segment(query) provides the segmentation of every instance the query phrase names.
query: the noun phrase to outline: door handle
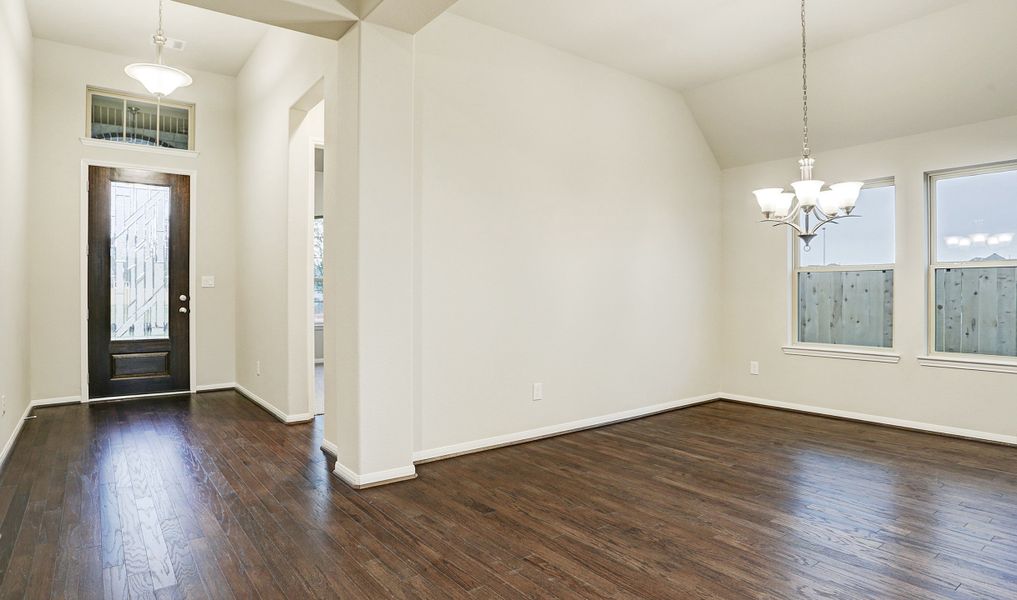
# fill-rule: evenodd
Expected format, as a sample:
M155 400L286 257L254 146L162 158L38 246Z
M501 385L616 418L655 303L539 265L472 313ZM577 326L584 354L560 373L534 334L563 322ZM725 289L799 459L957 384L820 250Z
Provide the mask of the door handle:
M188 309L185 307L180 307L179 310L180 313L188 313Z

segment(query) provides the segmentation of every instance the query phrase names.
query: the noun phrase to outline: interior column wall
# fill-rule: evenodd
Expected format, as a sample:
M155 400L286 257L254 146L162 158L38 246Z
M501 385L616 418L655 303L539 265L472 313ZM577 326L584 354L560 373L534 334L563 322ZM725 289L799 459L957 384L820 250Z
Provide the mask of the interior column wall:
M673 406L719 390L720 310L720 169L680 93L452 14L444 14L416 35L417 325L416 456L434 457L552 431L572 423L588 423L657 406ZM532 401L532 384L543 383L543 400Z
M27 148L31 147L30 122L28 116L32 109L32 36L23 0L0 0L0 83L0 114L5 115L4 135L0 137L0 180L4 188L0 198L0 277L4 292L0 296L0 393L4 410L0 417L0 462L6 454L30 401L29 353L29 235L28 218L30 201L29 165Z
M304 278L290 275L295 268L310 268L291 262L291 250L309 252L309 223L306 239L296 239L289 225L299 219L293 211L309 216L307 201L298 207L291 202L290 173L291 110L312 87L321 80L333 60L334 42L280 29L272 29L266 33L237 78L237 126L238 188L237 223L236 382L246 394L255 398L280 418L308 418L307 385L297 385L308 364L291 360L291 329L302 325L291 323L291 307L298 297L307 297ZM305 340L312 335L308 325L299 331ZM291 368L302 371L291 376Z

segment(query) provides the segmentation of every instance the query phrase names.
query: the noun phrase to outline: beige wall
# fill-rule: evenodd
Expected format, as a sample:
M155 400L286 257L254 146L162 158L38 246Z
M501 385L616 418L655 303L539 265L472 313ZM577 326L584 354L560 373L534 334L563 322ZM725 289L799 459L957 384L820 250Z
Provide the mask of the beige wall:
M719 385L720 171L680 93L453 15L443 15L416 36L417 324L416 451L425 451L712 393ZM544 401L531 401L531 384L544 383Z
M0 114L5 116L4 134L0 138L0 184L3 188L0 198L0 278L4 290L0 295L0 394L5 397L5 411L0 417L0 461L14 431L23 417L30 400L29 362L28 245L28 214L30 203L28 149L31 145L29 116L32 102L32 43L31 32L22 0L0 0Z
M817 154L816 176L828 181L863 180L892 176L896 178L895 346L901 357L899 365L784 355L780 346L787 344L790 294L788 238L785 232L758 224L758 211L750 190L797 180L796 157L724 171L723 341L724 392L829 409L1011 436L1017 435L1017 396L1012 375L922 367L915 358L926 353L927 214L924 175L928 171L1016 159L1017 117L1003 119ZM754 359L761 363L761 375L749 376L749 364Z
M291 240L289 174L291 109L322 77L333 55L334 42L273 28L264 37L237 78L236 147L238 169L236 227L237 292L236 313L236 382L284 415L308 413L307 385L294 394L291 379L291 331L298 331L305 340L310 336L309 324L290 323L291 289L290 244L309 252L309 224L306 240ZM305 366L312 359L305 350ZM306 205L303 212L308 216L311 211Z
M234 111L235 81L230 77L193 71L194 84L173 94L176 100L197 103L195 127L197 158L84 146L79 139L86 134L86 85L143 94L144 90L123 73L123 67L134 59L38 39L34 43L34 109L32 113L32 204L30 216L31 244L31 374L33 400L80 396L82 351L81 347L80 262L81 232L81 176L83 160L137 165L152 169L177 169L198 171L197 194L192 198L196 211L197 275L215 275L217 287L192 289L192 318L197 319L197 372L191 375L197 386L227 383L234 381L234 234L235 206Z

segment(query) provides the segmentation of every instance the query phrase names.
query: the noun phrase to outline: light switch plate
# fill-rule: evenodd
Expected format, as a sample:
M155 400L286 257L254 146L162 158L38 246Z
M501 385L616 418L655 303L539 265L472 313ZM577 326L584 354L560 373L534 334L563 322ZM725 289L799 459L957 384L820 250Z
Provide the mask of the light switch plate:
M201 288L215 288L215 276L210 275L206 275L201 277Z

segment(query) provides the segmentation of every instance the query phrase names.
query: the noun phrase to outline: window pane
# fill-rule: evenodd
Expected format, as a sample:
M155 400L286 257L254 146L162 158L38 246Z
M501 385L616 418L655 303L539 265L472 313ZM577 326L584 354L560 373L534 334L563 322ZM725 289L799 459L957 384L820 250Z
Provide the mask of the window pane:
M958 262L1017 259L1017 248L1013 238L1017 230L1017 170L1006 171L940 179L935 180L936 228L936 254L938 262Z
M127 136L126 141L133 144L148 145L156 145L156 120L157 108L156 104L131 100L127 100L126 128Z
M870 271L846 271L800 272L798 276L798 341L802 343L819 343L892 348L893 316L893 269Z
M93 94L91 104L91 122L90 126L92 138L113 141L122 141L124 124L124 103L122 99Z
M1004 356L1017 356L1017 267L990 268L936 269L935 276L936 319L935 347L938 352L985 354Z
M862 189L853 214L860 216L845 219L823 227L812 243L810 251L806 251L800 242L800 266L868 265L894 264L895 260L895 238L894 234L895 218L895 187L891 185Z
M170 187L114 182L111 188L111 241L110 256L111 340L130 340L168 337L169 305L169 267L168 266Z
M185 109L162 105L160 113L160 146L177 149L188 149L189 131L189 112Z
M314 314L315 321L319 323L323 322L324 318L324 296L323 279L324 273L323 258L324 254L323 243L323 218L319 217L314 219L313 228L313 292Z

